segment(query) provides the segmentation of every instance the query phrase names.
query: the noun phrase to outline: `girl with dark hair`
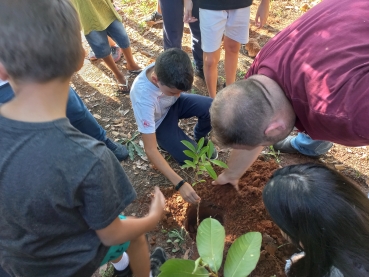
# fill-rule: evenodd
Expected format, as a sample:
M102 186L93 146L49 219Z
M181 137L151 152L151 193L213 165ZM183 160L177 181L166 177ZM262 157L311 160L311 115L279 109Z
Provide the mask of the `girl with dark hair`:
M307 164L289 166L276 171L265 187L263 193L263 200L267 210L285 237L304 252L292 257L291 261L287 261L286 271L287 277L336 277L340 276L351 277L369 277L369 200L363 192L350 181L338 173L321 165L309 163Z

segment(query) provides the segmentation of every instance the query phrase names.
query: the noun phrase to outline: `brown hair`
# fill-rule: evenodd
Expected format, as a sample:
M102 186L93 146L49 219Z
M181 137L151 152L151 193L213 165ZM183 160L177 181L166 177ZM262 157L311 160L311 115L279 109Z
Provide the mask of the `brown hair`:
M286 137L293 128L294 122L289 123L290 130L280 137L275 137L271 138L266 136L264 132L272 118L279 103L274 103L270 93L261 82L250 77L249 79L238 81L228 86L218 93L212 104L210 111L213 130L217 142L225 146L240 145L257 146L266 141L274 143Z
M74 72L78 70L84 56L84 52L81 41L80 25L78 16L74 8L69 0L2 0L0 12L0 61L4 66L8 73L16 82L21 81L46 82L58 78L70 78Z

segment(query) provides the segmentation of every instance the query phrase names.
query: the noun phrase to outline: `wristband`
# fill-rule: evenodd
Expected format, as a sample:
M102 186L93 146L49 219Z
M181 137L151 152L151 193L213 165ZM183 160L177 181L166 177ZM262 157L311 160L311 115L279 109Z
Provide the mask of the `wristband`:
M175 190L178 191L179 191L179 190L185 182L186 181L182 180L175 186Z

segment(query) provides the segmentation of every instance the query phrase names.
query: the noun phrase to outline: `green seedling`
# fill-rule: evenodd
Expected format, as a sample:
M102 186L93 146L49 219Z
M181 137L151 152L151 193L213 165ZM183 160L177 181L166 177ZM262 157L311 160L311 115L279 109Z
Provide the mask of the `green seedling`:
M139 156L145 156L145 152L141 146L135 142L134 143L134 139L140 134L137 130L131 138L123 138L117 141L120 143L125 144L128 150L129 156L131 160L134 160L135 151Z
M240 78L244 78L246 74L246 72L242 70L240 70L237 74L238 77Z
M170 277L207 276L218 277L218 271L222 264L225 236L225 229L216 219L208 218L201 222L197 232L196 243L200 257L196 261L180 259L168 259L161 267L159 277ZM250 232L237 238L229 249L224 266L223 277L244 277L249 275L255 268L260 256L260 251L262 239L261 233L257 232Z
M186 233L182 227L179 232L177 229L168 232L168 236L169 238L167 241L167 243L169 243L173 245L172 252L175 253L182 249L181 246L185 240L185 237Z
M214 144L209 140L208 144L204 147L204 138L201 138L198 143L194 145L190 142L185 140L181 141L188 149L183 151L185 155L193 160L184 160L185 164L180 167L183 169L188 168L192 168L195 173L194 183L193 181L192 186L194 186L199 183L206 181L200 178L207 172L213 180L217 179L217 175L213 168L212 164L218 165L223 168L228 168L228 166L223 162L216 159L211 158L214 151Z
M267 155L271 155L270 156L274 157L277 163L280 163L281 161L279 157L280 156L280 152L279 150L277 151L276 152L273 146L269 146L268 153L264 153Z

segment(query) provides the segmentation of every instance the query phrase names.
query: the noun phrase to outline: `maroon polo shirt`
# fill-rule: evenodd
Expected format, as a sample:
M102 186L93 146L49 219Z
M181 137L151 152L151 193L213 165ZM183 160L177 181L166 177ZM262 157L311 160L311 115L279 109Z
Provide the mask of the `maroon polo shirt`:
M300 131L305 132L315 140L325 140L349 146L356 146L369 145L369 0L324 0L270 40L262 49L255 59L245 78L255 74L262 74L276 81L283 90L290 101L297 116L296 126Z

